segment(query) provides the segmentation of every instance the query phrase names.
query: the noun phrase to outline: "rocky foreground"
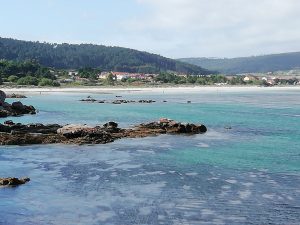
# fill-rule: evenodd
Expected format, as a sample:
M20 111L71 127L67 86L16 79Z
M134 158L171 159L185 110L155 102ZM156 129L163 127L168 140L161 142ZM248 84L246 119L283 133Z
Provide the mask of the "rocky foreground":
M7 96L6 95L3 91L0 90L0 118L4 118L10 116L21 116L27 114L36 114L36 109L32 106L27 106L18 101L10 104L5 101Z
M20 123L16 124L11 121L7 121L3 124L0 124L0 145L16 145L39 144L52 144L56 143L71 144L106 144L122 138L139 138L164 134L184 134L191 135L204 133L208 130L204 125L184 124L167 119L161 119L161 121L142 124L140 124L132 128L125 129L119 128L117 123L113 122L109 122L101 126L92 127L83 125L69 125L63 126L56 124L47 125L39 124L29 124L25 125Z

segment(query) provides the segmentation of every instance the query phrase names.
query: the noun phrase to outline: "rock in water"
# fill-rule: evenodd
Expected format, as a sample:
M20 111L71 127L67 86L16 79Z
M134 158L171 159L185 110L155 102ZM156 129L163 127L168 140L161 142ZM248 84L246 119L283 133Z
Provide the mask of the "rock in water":
M11 105L12 108L16 110L22 111L24 109L24 105L19 101L15 102L14 101Z
M13 94L9 94L5 97L8 98L27 98L25 95L12 93Z
M19 179L20 178L14 178L10 177L8 178L0 178L0 186L16 186L24 184L30 181L30 178L27 177Z
M81 125L69 124L70 125L63 126L63 127L58 129L57 132L59 134L61 134L67 137L73 137L78 135L78 132L85 130L89 130L94 128L85 125Z
M109 122L105 124L104 123L103 127L106 132L112 133L116 133L120 132L120 130L122 129L118 128L118 124L115 122Z
M2 118L10 116L20 116L26 114L36 114L36 109L32 106L27 106L18 101L11 104L10 104L6 102L5 103L6 95L3 91L0 90L0 118Z
M123 129L119 128L117 123L113 122L109 122L101 126L91 127L84 125L71 125L61 126L57 124L44 125L42 124L28 124L26 125L18 123L13 123L13 121L7 121L3 124L0 124L0 145L13 145L36 144L49 144L53 143L76 144L104 144L112 142L115 140L123 138L139 138L152 136L156 136L162 134L173 134L180 135L178 134L191 135L205 133L208 129L203 125L189 124L185 124L164 118L157 122L152 122L138 125L132 128Z

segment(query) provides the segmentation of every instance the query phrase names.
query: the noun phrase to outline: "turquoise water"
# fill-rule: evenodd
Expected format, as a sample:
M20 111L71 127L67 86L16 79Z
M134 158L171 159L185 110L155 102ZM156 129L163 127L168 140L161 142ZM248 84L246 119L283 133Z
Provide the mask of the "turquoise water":
M37 115L12 118L16 122L29 123L34 122L68 124L73 123L96 125L112 120L124 127L165 117L185 122L204 123L208 128L208 133L194 136L183 136L165 135L140 139L123 139L107 145L85 146L46 145L42 146L20 146L0 147L0 177L14 176L18 177L29 176L32 180L28 184L15 188L0 188L0 224L234 224L300 224L300 112L299 91L269 91L255 91L232 92L200 92L175 94L143 92L121 92L101 94L85 93L73 93L69 94L55 93L29 96L24 102L35 106L40 111ZM100 100L115 99L115 95L122 95L124 99L152 99L158 101L153 104L124 104L120 105L83 103L78 101L88 95ZM189 99L193 104L186 104ZM229 126L233 129L224 129Z

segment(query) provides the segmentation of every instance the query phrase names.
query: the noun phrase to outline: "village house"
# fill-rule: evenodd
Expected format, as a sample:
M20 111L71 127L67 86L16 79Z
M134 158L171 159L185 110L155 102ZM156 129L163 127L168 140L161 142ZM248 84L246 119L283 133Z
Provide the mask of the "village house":
M107 78L110 73L108 72L101 72L101 74L98 74L98 79L103 80Z
M185 78L187 78L187 74L177 74L177 76Z
M130 77L130 73L124 72L111 72L116 78L116 80L121 81L122 79L126 79Z
M98 75L98 79L106 79L110 73L111 74L113 75L115 80L120 81L123 79L127 79L129 78L139 80L144 80L151 81L155 79L153 78L159 75L157 74L148 74L138 73L120 72L115 72L111 71L113 72L102 72L102 73Z
M99 74L98 75L98 79L101 80L105 80L107 77L109 73L107 72L103 72Z
M68 73L69 76L77 76L79 72L75 70L69 70Z
M248 75L244 77L243 80L245 82L255 81L259 80L259 78L255 76L251 75Z

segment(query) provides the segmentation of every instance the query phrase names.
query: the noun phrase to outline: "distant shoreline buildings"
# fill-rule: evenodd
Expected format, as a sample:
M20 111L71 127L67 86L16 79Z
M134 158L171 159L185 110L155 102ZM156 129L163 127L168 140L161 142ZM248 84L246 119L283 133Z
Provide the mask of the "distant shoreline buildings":
M250 73L231 75L217 75L218 76L223 76L228 82L216 83L213 84L220 85L232 85L232 80L237 79L246 84L259 84L267 86L282 85L300 85L300 73L290 74L287 72L278 72L274 73L271 72L267 73L254 74ZM156 73L156 74L136 73L113 71L105 71L100 73L96 76L99 81L104 81L110 76L115 81L125 81L129 79L136 81L156 83L160 83L155 81L160 74ZM68 72L69 78L63 80L63 83L70 83L75 81L82 82L88 82L89 80L88 78L84 78L80 77L79 71L75 70L69 70ZM174 75L184 79L185 77L186 79L190 76L200 78L204 78L204 77L208 78L212 77L216 75L198 75L178 74L174 74Z

